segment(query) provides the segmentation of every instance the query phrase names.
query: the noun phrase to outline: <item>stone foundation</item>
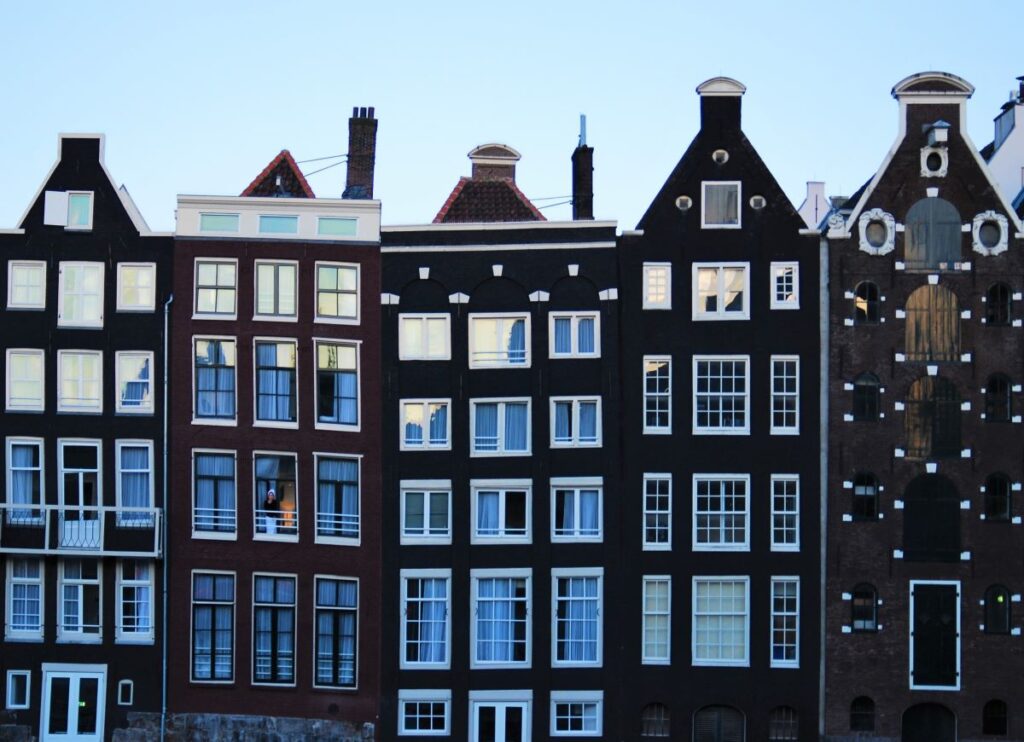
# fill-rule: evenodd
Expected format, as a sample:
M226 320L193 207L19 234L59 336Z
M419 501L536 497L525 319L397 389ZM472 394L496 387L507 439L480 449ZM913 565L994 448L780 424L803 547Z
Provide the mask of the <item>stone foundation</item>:
M356 724L330 720L244 715L197 714L169 714L167 721L167 742L375 742L375 728L373 723ZM160 714L136 713L128 715L129 728L113 730L111 739L115 742L148 742L159 739ZM22 742L22 738L11 738L11 742ZM0 736L0 742L7 742L7 738Z

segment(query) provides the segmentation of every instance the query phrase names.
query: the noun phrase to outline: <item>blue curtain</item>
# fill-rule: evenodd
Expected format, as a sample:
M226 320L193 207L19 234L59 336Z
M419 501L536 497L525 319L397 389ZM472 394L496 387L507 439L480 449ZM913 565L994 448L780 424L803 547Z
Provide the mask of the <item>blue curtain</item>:
M39 494L37 490L39 483L40 471L26 470L40 466L36 458L39 449L34 445L12 445L10 465L13 469L11 474L12 490L10 494L10 503L17 505L36 505ZM21 522L33 518L40 518L41 514L38 510L24 509L19 508L10 511L9 518L11 522Z
M490 536L499 535L499 516L500 494L495 491L483 491L477 493L477 534L481 536Z
M291 421L295 420L294 401L294 368L278 368L277 345L272 343L258 343L256 347L257 377L257 419L268 420Z
M568 354L572 352L571 343L571 318L555 318L554 323L554 349L556 354Z
M574 490L559 490L555 492L559 500L558 504L561 506L561 516L556 525L558 532L564 535L570 535L574 533L575 525L575 511Z
M513 321L508 341L508 358L510 364L523 364L526 360L525 329L525 320L518 319Z
M235 417L234 389L235 385L235 368L228 365L228 360L223 347L224 341L204 341L206 354L196 356L196 381L197 385L196 414L201 417Z
M124 387L122 391L122 405L126 407L140 407L144 401L148 400L150 395L150 377L149 358L146 358L137 375L133 378L123 379Z
M421 415L419 414L422 409L421 404L410 404L405 406L406 414L406 420L404 428L404 439L406 445L415 446L421 446L423 443L423 427Z
M586 535L595 536L599 534L599 507L600 499L598 490L594 489L579 490L579 509L580 535Z
M339 385L339 423L356 425L358 421L357 386L357 374L353 371L343 371L337 373Z
M578 320L578 326L577 330L578 336L578 353L591 353L595 352L595 323L593 318L582 318Z
M572 406L571 402L555 402L555 442L568 442L572 440L571 419L571 414Z
M505 403L505 451L527 451L527 403Z
M476 660L481 661L510 661L514 659L512 580L504 578L480 579L478 583L478 596L476 622Z
M475 406L475 429L474 450L479 451L498 451L498 409L496 403L482 403Z
M196 497L194 522L196 530L235 530L235 490L233 457L229 455L207 454L196 454Z
M596 402L580 402L579 407L579 441L582 443L593 443L597 441L597 406Z
M446 610L447 580L443 578L431 578L423 580L423 598L421 618L422 625L420 662L443 662L447 657L446 636L447 614Z
M121 503L122 507L141 508L150 507L150 452L148 447L138 446L122 446L120 450L121 478ZM119 512L118 521L143 522L149 522L150 517L146 512Z
M448 409L447 405L432 405L430 409L429 434L429 441L431 446L442 446L447 444L447 425Z

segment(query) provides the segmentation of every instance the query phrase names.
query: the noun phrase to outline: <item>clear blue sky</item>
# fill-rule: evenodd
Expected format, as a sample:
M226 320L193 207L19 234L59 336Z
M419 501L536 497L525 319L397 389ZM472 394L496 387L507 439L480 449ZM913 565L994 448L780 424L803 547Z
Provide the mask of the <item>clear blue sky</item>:
M889 89L907 74L936 68L963 76L978 88L968 107L969 132L979 148L992 139L992 118L1024 70L1017 2L908 0L881 2L581 2L570 0L419 2L137 2L77 3L0 0L0 143L6 176L0 180L0 227L14 227L55 157L57 132L105 132L107 164L117 182L126 184L153 229L172 230L176 193L237 195L280 149L287 148L300 160L345 152L351 107L375 105L380 122L375 195L383 201L385 224L429 222L469 163L465 153L488 140L507 143L522 152L517 181L531 198L567 195L580 112L588 116L588 139L595 151L595 208L598 218L618 218L621 229L633 227L698 129L697 83L724 74L745 83L744 130L797 206L807 180L826 180L829 193L850 193L875 170L895 137L897 110ZM344 184L344 165L309 178L319 196L338 196ZM568 205L544 210L549 218L569 218Z

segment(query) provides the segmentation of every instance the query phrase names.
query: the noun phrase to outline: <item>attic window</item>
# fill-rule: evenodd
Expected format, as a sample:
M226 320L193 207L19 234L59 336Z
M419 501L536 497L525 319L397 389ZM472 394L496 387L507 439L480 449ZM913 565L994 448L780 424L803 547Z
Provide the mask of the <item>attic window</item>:
M737 229L741 227L739 206L741 195L741 184L738 180L730 182L706 182L702 184L703 189L702 208L702 228L717 229Z
M998 244L1001 234L1000 226L993 220L987 220L980 225L979 232L979 241L983 247L990 249Z
M724 164L729 160L729 155L727 151L723 149L716 149L712 154L712 158L715 163L720 164Z
M44 225L62 226L67 230L91 230L93 225L93 191L46 191L44 205Z
M327 217L318 217L318 235L323 236L355 236L356 232L357 220L353 218Z
M692 206L692 200L689 196L681 195L676 199L675 204L677 208L682 212L688 211Z
M868 222L865 234L868 244L877 249L886 243L888 229L881 219L875 219Z
M751 207L756 210L762 210L766 205L766 200L764 196L756 195L752 196L749 202Z
M259 215L259 232L262 234L296 234L298 231L298 216L263 215Z
M993 210L988 210L976 215L972 221L972 249L984 255L996 255L1006 250L1008 245L1009 222L1005 216Z
M239 230L239 214L205 213L200 213L200 219L199 230L202 232L222 232L237 233Z

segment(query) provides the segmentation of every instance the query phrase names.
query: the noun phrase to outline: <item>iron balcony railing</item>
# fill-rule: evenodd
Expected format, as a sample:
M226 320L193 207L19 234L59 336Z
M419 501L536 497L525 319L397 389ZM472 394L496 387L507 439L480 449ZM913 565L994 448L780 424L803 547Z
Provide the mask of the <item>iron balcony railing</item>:
M15 554L52 554L94 556L158 557L162 554L161 531L162 508L0 503L0 553Z

